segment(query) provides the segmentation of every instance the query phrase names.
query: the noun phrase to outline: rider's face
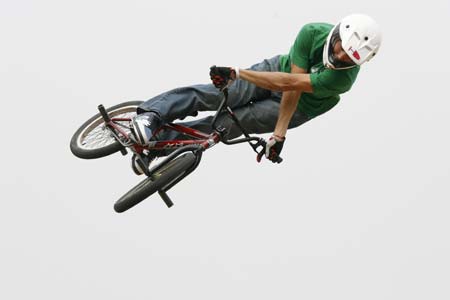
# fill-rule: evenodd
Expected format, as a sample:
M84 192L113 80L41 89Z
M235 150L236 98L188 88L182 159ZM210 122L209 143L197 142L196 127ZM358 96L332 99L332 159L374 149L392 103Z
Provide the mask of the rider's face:
M333 55L336 60L347 63L352 64L353 62L352 60L344 50L342 47L342 43L340 40L336 42L333 48Z

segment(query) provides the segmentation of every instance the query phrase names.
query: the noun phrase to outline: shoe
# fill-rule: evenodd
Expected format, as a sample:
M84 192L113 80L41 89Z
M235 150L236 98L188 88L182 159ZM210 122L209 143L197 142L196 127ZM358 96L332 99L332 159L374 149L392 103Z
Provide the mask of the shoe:
M140 155L141 159L139 159L137 155L135 154L134 153L131 159L131 165L132 169L136 175L141 175L145 173L144 168L148 169L150 164L154 159L156 157L152 156L143 154Z
M143 146L148 145L150 140L156 131L161 125L161 119L157 113L151 112L147 112L142 114L136 115L131 122L131 131L137 143Z

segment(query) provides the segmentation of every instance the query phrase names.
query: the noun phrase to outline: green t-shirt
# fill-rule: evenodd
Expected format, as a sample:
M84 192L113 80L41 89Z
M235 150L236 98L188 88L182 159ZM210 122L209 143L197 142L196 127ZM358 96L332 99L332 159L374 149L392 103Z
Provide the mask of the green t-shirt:
M355 81L359 70L359 65L353 68L342 70L336 70L325 68L323 64L323 48L329 33L334 25L323 23L312 23L304 26L300 31L288 55L282 55L280 58L280 68L282 72L290 73L292 64L304 69L310 74L310 78L313 89L312 93L303 92L299 100L298 109L312 118L324 113L336 105L340 99L339 95L348 91Z

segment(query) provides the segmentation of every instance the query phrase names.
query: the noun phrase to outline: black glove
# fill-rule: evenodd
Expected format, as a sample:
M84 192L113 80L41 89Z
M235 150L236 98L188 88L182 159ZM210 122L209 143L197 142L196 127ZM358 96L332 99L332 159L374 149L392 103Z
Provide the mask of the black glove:
M275 162L279 162L279 156L283 147L285 139L285 137L276 137L273 135L266 141L265 154L266 158L270 160L275 163Z
M222 89L231 81L235 80L236 78L236 72L233 68L227 67L221 67L213 66L211 67L210 68L210 77L213 83L216 88Z

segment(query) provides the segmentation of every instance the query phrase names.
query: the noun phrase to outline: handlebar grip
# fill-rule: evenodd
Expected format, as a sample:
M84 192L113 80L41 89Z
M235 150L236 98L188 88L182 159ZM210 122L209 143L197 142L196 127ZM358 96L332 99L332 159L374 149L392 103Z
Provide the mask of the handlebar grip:
M106 110L102 104L101 103L98 107L98 109L103 118L106 123L110 122L111 120L107 112L106 111Z

